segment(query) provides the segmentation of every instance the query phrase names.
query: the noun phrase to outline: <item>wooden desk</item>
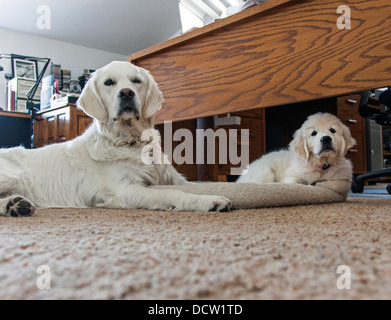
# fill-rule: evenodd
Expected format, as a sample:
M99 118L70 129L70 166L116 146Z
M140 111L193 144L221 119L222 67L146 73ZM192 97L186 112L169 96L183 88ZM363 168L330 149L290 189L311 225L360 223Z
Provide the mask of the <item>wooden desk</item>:
M152 47L130 55L128 60L151 71L164 94L165 102L162 109L156 116L156 123L205 117L237 111L268 107L343 95L391 85L391 5L390 0L307 0L299 1L277 0L268 1L202 28ZM343 4L351 8L351 29L340 30L337 26L337 19L342 15L337 13L337 8Z
M0 116L20 118L29 119L31 119L31 116L28 114L23 112L7 111L0 111Z
M359 105L345 105L348 98L354 97L358 102L360 97L353 95L362 91L391 85L391 0L301 0L268 0L268 1L229 17L165 42L130 55L129 61L150 71L159 84L165 98L163 107L156 116L155 122L175 121L174 127L189 127L195 135L195 128L200 128L196 118L203 118L203 125L214 128L212 116L229 113L240 116L243 124L236 129L250 128L250 163L266 152L268 147L267 128L274 124L281 124L285 131L284 140L290 141L292 132L298 128L308 115L320 111L332 112L349 126L358 143L348 156L353 162L355 174L366 172L365 127L357 111ZM173 165L192 180L222 180L233 165L220 165L217 159L217 165ZM341 5L348 5L351 11L351 29L340 30L337 26L339 15L336 9ZM356 124L351 124L353 118Z

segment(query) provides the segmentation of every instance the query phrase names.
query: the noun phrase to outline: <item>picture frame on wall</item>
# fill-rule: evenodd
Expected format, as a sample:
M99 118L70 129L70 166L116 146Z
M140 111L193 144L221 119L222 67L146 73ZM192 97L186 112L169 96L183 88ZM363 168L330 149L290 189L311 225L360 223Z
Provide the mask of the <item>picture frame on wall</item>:
M15 79L15 77L34 80L37 80L37 62L23 59L15 55L11 55L12 65L12 74Z

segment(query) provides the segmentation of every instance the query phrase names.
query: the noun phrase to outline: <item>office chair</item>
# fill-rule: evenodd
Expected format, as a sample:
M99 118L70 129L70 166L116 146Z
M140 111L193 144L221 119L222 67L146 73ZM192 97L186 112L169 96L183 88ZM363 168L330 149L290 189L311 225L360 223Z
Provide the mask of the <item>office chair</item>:
M370 97L370 91L365 91L362 95L359 106L359 112L362 117L372 119L378 124L384 126L391 126L391 88L388 88L388 90L382 92L379 96L379 100L380 104L384 105L385 109L384 111L368 106L368 102ZM391 177L391 168L386 168L372 171L359 175L353 179L352 186L352 193L362 193L364 190L364 184L366 180L373 179L383 177ZM391 195L391 183L389 183L386 188L387 192Z

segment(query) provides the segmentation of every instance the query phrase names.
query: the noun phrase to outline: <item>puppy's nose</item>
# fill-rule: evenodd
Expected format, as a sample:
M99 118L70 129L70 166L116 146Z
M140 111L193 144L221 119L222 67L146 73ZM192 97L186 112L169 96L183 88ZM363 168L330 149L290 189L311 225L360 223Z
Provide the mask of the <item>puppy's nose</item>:
M322 143L327 144L331 143L332 139L330 136L323 136L320 140Z
M129 100L133 98L135 94L132 90L128 88L124 88L119 91L118 95L120 99L125 101Z

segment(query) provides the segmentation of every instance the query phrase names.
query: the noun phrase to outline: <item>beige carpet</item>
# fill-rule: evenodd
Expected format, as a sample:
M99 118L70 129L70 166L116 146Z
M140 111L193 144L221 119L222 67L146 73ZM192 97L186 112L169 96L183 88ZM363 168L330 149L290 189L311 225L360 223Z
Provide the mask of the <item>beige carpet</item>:
M140 210L73 209L41 209L31 218L16 218L0 217L0 299L322 299L391 299L391 199L377 199L349 198L347 202L330 204L244 210L237 210L225 213L155 212ZM339 275L335 272L340 264L351 267L351 290L339 290L335 284ZM36 282L41 275L36 273L39 265L47 265L50 269L51 281L49 290L38 290Z

